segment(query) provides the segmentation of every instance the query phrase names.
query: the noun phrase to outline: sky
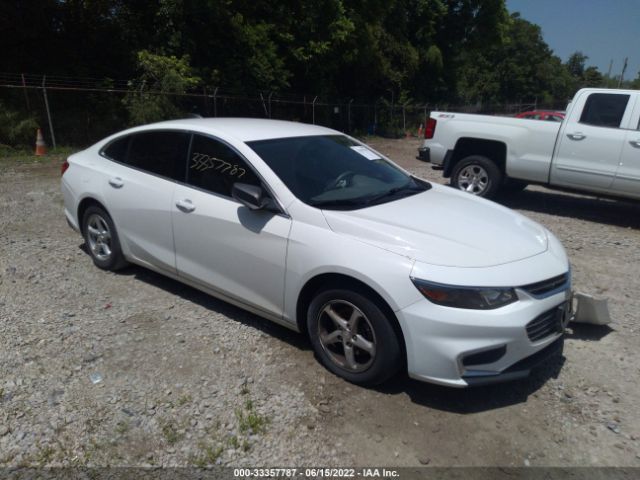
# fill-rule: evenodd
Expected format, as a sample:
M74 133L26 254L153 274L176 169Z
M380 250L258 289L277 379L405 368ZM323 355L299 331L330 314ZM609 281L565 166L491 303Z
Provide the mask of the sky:
M628 56L628 65L624 76L625 80L637 78L640 67L640 0L507 0L507 8L512 13L518 11L523 18L542 27L543 38L558 57L565 61L574 51L581 51L589 57L585 66L596 66L603 74L607 73L611 59L613 62L611 76L619 75L623 66L624 58Z

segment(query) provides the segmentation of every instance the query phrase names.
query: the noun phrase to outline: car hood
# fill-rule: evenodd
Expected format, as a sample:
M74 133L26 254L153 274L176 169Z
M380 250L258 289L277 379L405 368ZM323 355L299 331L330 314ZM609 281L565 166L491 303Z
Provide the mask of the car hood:
M433 265L463 267L483 267L503 264L534 256L547 250L548 239L545 229L522 215L495 203L446 187L435 185L426 192L383 204L352 211L322 210L332 231L356 238L362 241L410 258Z

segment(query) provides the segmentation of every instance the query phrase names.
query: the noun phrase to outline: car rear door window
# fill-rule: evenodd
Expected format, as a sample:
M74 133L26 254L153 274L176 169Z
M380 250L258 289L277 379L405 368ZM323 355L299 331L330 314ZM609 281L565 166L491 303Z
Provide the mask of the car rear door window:
M151 131L133 134L126 163L131 166L150 173L183 182L185 178L185 165L188 149L190 134L186 132L174 131Z
M592 93L588 98L584 106L580 120L581 123L597 126L615 128L619 128L631 95L602 93Z
M202 135L194 134L192 145L188 162L187 175L187 183L196 187L231 198L231 190L234 183L245 183L261 187L261 182L259 178L240 155L224 143Z
M108 144L106 148L104 148L102 152L103 156L115 161L125 163L130 139L130 136L125 136L117 139Z

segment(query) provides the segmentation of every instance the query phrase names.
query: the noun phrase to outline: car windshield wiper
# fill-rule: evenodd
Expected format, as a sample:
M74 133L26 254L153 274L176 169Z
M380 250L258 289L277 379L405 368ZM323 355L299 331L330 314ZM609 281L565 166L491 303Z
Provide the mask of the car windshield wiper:
M366 205L370 205L379 201L385 198L392 197L402 192L412 193L416 193L421 192L427 190L422 186L418 184L409 185L412 183L411 181L406 184L402 186L393 188L387 191L380 194L376 195L363 199L363 201Z
M329 207L334 207L338 208L343 207L356 207L364 205L366 203L363 199L359 198L355 198L353 199L330 199L326 200L308 201L309 205L320 208Z

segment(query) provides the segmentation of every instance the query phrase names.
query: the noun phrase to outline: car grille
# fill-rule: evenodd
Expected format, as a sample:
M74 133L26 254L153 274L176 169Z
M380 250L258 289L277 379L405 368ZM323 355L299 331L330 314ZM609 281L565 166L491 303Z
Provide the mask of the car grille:
M546 337L559 332L559 322L558 317L560 306L552 309L540 315L526 325L526 331L529 339L533 342L543 339Z
M559 288L568 283L570 274L566 273L561 275L542 281L519 287L520 289L524 290L530 294L536 296L542 296Z

